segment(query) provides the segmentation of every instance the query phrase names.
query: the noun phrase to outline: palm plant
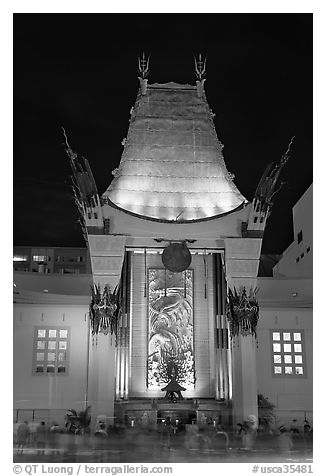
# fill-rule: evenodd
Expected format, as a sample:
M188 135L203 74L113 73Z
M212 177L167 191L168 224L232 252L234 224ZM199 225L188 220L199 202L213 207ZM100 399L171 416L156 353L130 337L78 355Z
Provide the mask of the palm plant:
M89 428L91 419L90 411L91 407L87 405L86 409L78 412L76 410L72 409L67 410L66 417L66 422L65 426L68 433L79 434L84 434L89 432Z

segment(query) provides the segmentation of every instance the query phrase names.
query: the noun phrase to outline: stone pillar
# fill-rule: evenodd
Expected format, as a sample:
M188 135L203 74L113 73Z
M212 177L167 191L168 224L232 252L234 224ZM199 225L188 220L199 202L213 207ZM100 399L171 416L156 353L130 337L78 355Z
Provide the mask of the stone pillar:
M115 376L116 368L115 362L116 344L116 337L109 334L105 335L101 333L95 336L90 336L89 375L89 382L88 401L92 408L92 424L96 424L96 419L98 415L105 416L108 425L114 425ZM101 235L88 235L89 248L90 252L94 285L99 285L102 292L105 286L109 286L112 293L119 283L123 264L125 248L125 236Z
M249 415L254 415L258 423L257 390L256 351L256 341L254 337L250 335L240 335L233 340L232 347L232 378L233 396L232 394L234 423L242 422L247 419ZM262 239L258 238L227 238L225 241L225 261L227 285L232 291L234 287L239 291L243 286L248 290L256 287Z

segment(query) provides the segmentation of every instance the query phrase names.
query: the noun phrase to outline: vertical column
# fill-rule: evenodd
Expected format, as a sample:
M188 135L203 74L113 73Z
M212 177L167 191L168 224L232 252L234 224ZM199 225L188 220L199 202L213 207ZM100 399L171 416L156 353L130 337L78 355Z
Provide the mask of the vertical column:
M234 339L232 347L232 370L233 402L233 415L236 422L246 420L249 415L253 415L258 422L257 391L256 358L256 345L255 338L250 335L240 335ZM236 288L238 292L244 286L248 292L252 288L256 288L262 238L227 238L225 241L225 265L227 284L230 289Z
M229 335L229 331L225 311L226 289L225 277L220 253L215 256L216 280L216 297L217 301L216 306L216 384L216 399L220 399L229 400L231 397L231 378L230 369L231 361Z
M91 338L90 353L89 378L89 403L92 407L93 423L95 423L97 415L105 416L109 425L114 425L114 405L116 385L115 381L116 377L116 336L100 334ZM123 264L126 237L122 236L104 235L88 235L89 247L92 267L93 283L100 286L101 292L107 285L112 292L119 283Z
M128 398L129 364L129 326L130 328L129 298L130 262L130 252L125 253L125 259L122 274L122 312L118 330L116 353L116 397L125 399Z

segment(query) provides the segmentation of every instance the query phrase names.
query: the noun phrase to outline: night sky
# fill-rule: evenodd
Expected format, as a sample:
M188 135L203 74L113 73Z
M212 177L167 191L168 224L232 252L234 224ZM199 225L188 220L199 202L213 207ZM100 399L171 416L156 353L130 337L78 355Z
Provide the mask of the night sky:
M64 150L61 126L65 127L70 145L75 151L89 160L100 194L104 192L113 178L111 171L118 166L123 148L120 141L127 135L130 108L134 105L138 89L137 57L143 51L151 54L149 82L174 82L195 84L193 54L207 54L207 77L205 88L209 105L216 115L214 120L218 136L224 146L223 153L228 170L235 174L235 183L245 198L251 200L265 167L272 161L279 161L292 136L296 136L290 159L285 167L281 179L287 183L277 196L267 227L263 243L263 253L282 253L292 240L292 208L312 182L312 14L214 14L14 14L14 245L55 246L85 246L72 193L69 162Z

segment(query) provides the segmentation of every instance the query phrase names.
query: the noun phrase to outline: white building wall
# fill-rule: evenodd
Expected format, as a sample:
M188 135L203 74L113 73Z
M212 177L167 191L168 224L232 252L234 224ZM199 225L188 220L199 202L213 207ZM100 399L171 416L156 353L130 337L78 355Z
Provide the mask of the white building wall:
M298 419L298 424L302 424L305 417L312 423L313 397L312 391L313 385L313 340L312 309L305 309L295 308L291 309L279 308L260 308L260 317L257 330L258 341L257 356L257 369L258 393L262 393L272 403L276 405L275 413L278 424L288 424L294 418ZM304 334L304 356L305 376L293 376L289 377L273 375L273 358L271 330L302 330Z
M14 309L14 321L13 346L14 350L13 363L13 390L14 400L13 404L14 410L21 409L62 409L64 418L64 411L71 408L78 410L83 409L85 404L87 373L87 363L88 355L87 351L88 325L87 319L88 313L88 306L62 305L15 304ZM43 326L60 326L70 327L70 346L69 369L68 375L32 375L34 327Z
M273 270L274 277L281 276L297 276L312 277L313 271L313 186L311 185L293 208L293 220L294 240L291 244L285 251L282 257ZM302 234L302 239L300 242L300 231Z

